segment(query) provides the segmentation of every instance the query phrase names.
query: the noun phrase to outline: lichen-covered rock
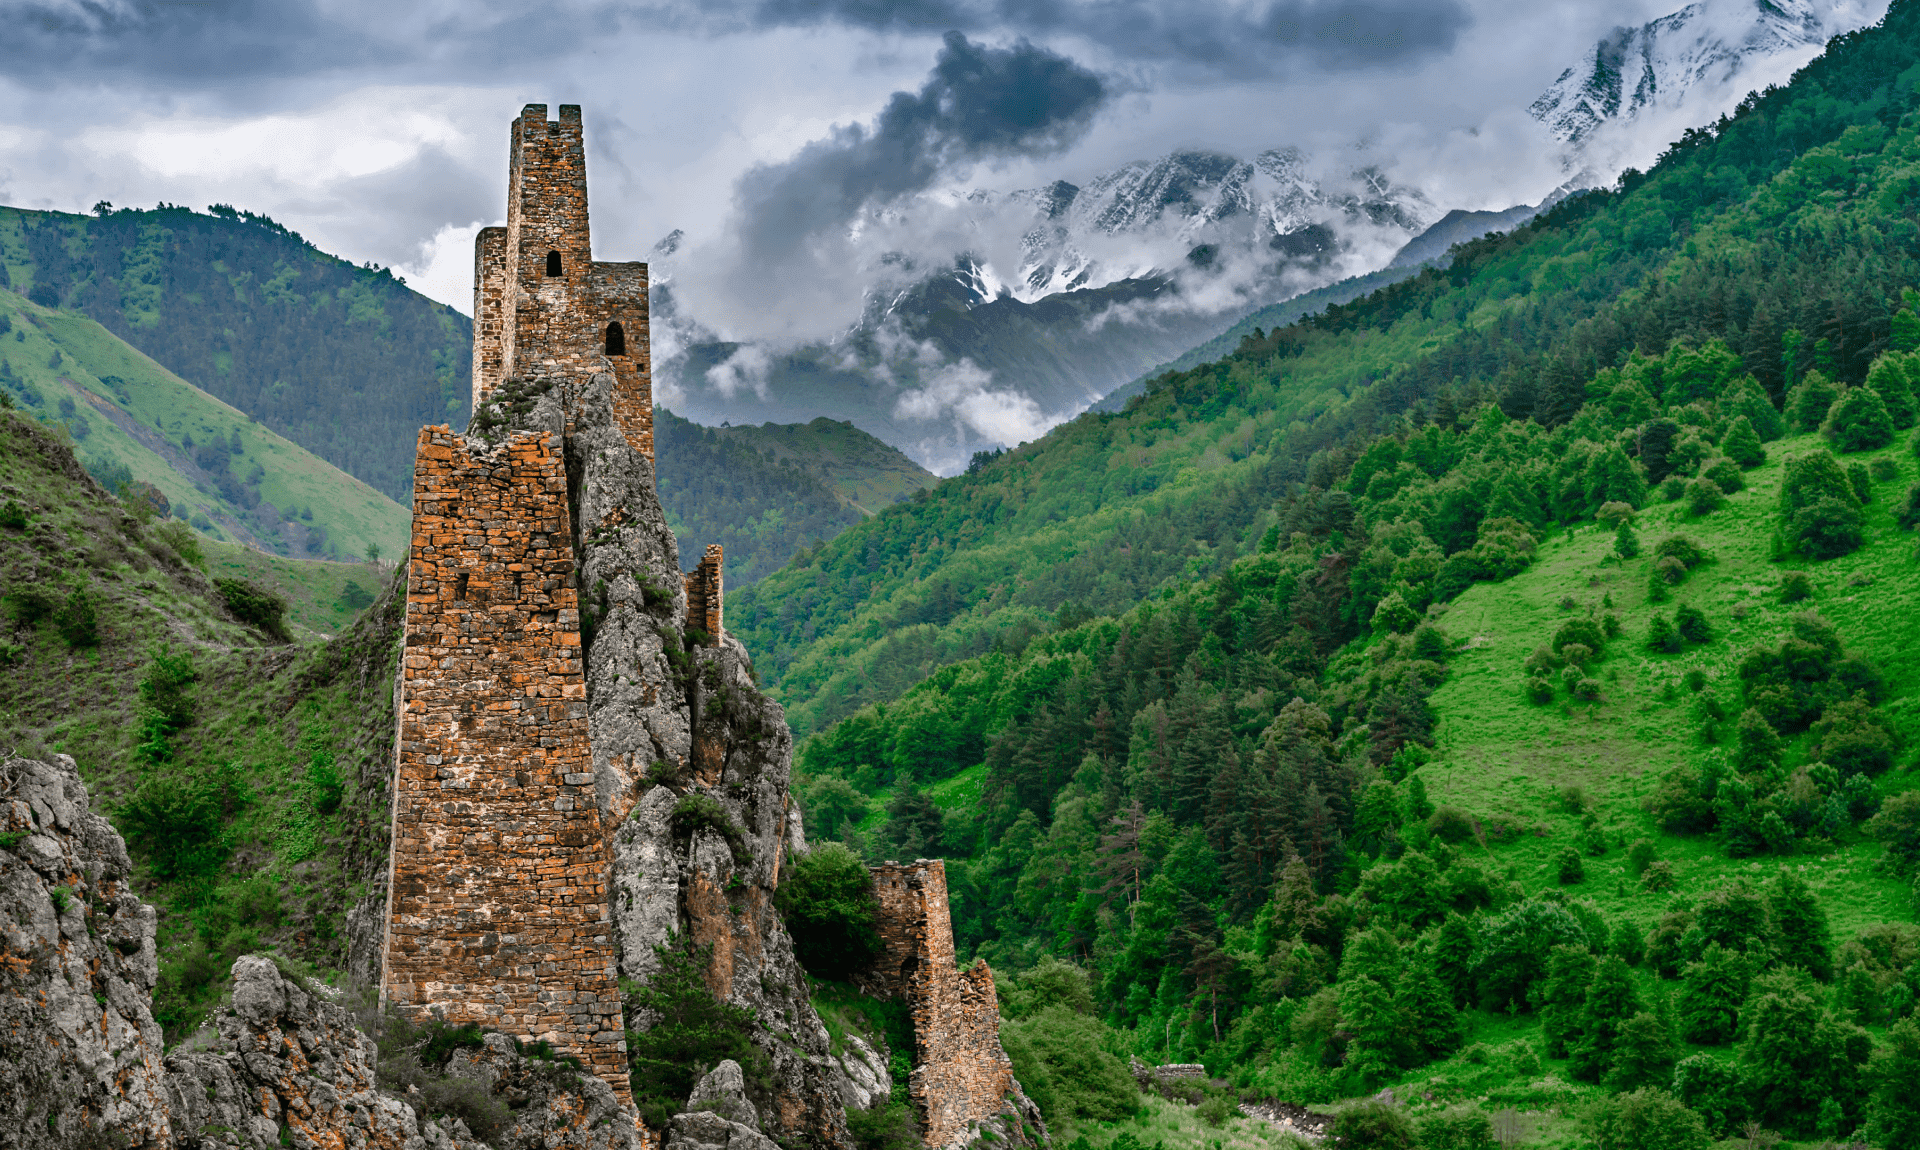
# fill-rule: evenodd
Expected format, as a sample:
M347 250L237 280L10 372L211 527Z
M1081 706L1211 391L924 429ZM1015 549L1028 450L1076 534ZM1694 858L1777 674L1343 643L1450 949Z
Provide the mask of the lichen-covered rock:
M689 1098L687 1110L671 1119L668 1150L778 1150L777 1145L762 1134L758 1114L746 1095L744 1076L738 1064L731 1060L723 1060L697 1084Z
M643 1150L648 1144L631 1111L602 1079L567 1064L521 1056L509 1037L496 1033L487 1035L483 1049L456 1051L449 1063L448 1074L485 1080L492 1094L507 1103L514 1117L510 1125L487 1141L496 1150Z
M837 1059L841 1073L835 1081L846 1109L869 1109L886 1103L891 1096L892 1080L884 1058L859 1036L846 1035L844 1049Z
M126 1147L166 1145L169 1139L161 1034L148 1006L157 976L156 913L130 889L130 861L120 836L92 807L73 759L59 754L50 762L12 758L0 769L0 922L0 1146L76 1145L112 1130Z
M686 1109L690 1111L705 1110L758 1131L762 1128L758 1112L746 1095L744 1075L738 1063L730 1059L721 1062L698 1082L688 1098Z
M1008 1147L1025 1147L1031 1150L1046 1150L1051 1146L1050 1137L1039 1108L1016 1085L1009 1093L1001 1110L991 1118L971 1123L945 1147L933 1147L929 1150L985 1150L990 1147L996 1150L1004 1150Z
M574 502L581 610L586 634L588 721L597 798L611 841L610 888L622 976L642 981L656 970L655 946L676 938L711 949L706 981L716 997L754 1012L752 1040L769 1058L771 1088L754 1097L764 1132L787 1143L850 1148L839 1081L846 1075L833 1057L772 896L790 841L802 844L789 791L793 741L780 708L757 689L746 649L724 634L710 645L690 645L684 631L686 600L676 545L655 492L652 460L630 446L612 416L613 376L599 373L584 383L546 379L515 390L538 398L508 419L512 429L544 429L565 438L569 490Z

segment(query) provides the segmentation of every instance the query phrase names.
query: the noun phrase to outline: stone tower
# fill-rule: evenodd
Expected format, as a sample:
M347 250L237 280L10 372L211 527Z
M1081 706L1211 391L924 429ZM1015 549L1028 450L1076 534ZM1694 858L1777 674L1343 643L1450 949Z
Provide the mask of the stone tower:
M548 121L545 104L529 104L511 126L507 226L483 228L476 239L472 398L475 412L506 380L589 374L610 368L615 379L614 406L617 423L635 450L652 458L652 435L647 264L639 262L597 262L592 259L581 107L561 104L558 121Z

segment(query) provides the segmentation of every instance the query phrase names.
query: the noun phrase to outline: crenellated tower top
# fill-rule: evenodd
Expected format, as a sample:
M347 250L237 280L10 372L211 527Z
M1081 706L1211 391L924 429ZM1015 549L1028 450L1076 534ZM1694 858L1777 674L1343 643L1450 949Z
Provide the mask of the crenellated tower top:
M579 105L560 104L558 120L549 121L545 104L528 104L511 127L506 227L483 228L476 239L473 365L473 404L476 411L507 379L611 372L616 380L615 409L621 430L635 448L652 457L651 387L646 263L595 262L592 257L582 116Z

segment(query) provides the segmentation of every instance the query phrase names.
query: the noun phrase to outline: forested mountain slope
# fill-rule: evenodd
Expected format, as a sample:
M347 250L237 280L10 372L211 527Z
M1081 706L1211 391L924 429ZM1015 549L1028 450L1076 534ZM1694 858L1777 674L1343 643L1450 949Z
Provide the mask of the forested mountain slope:
M390 556L398 555L408 539L408 511L378 491L183 380L84 315L34 304L18 293L0 287L0 394L22 411L70 438L80 463L109 490L134 483L162 513L188 522L205 535L296 558L359 559L373 546Z
M0 283L44 306L81 311L166 368L403 504L410 502L414 434L425 424L463 425L468 417L471 320L410 290L385 269L360 268L317 250L298 235L264 217L216 204L207 214L167 205L153 210L114 209L103 203L92 216L0 208Z
M1060 611L1118 613L1147 593L1222 569L1271 525L1274 504L1301 482L1327 487L1337 451L1400 421L1451 420L1491 397L1511 416L1560 426L1575 413L1595 372L1638 346L1656 354L1672 343L1723 339L1774 403L1811 366L1857 381L1888 340L1900 288L1920 282L1905 119L1914 102L1915 14L1903 4L1877 29L1840 38L1789 87L1746 101L1736 115L1675 145L1650 174L1629 173L1619 189L1569 200L1511 234L1465 245L1454 262L1244 344L1225 360L1164 377L1122 414L1089 414L861 525L729 602L729 625L742 635L803 733L869 702L894 696L939 666L1047 629ZM1434 525L1447 552L1471 545L1471 530Z
M797 551L835 536L880 508L937 481L896 450L850 425L820 418L808 424L706 428L656 406L654 427L659 494L678 543L683 565L691 570L708 542L725 546L727 581L740 589L787 563Z
M1420 1121L1423 1145L1487 1145L1504 1109L1532 1142L1699 1148L1742 1131L1920 1147L1920 539L1920 100L1920 4L1900 2L1882 27L1844 38L1786 89L1759 97L1613 194L1583 197L1511 236L1471 245L1454 265L1246 345L1225 362L1166 379L1121 417L1087 421L1021 455L1043 497L1071 437L1172 430L1204 452L1271 406L1287 416L1244 461L1175 473L1186 507L1248 506L1224 531L1249 552L1105 619L1063 618L1053 630L939 669L897 697L824 726L801 747L810 829L885 857L946 856L960 948L1058 985L1060 958L1084 972L1083 1050L1011 1047L1022 1078L1052 1090L1050 1121L1102 1117L1072 1069L1104 1049L1205 1066L1251 1093L1297 1102L1363 1098L1388 1085L1406 1105L1352 1105L1376 1145L1411 1145L1379 1131ZM950 485L977 505L1018 473L1003 460ZM1090 1146L1122 1146L1119 1128L1088 1123ZM1026 511L981 516L985 535Z

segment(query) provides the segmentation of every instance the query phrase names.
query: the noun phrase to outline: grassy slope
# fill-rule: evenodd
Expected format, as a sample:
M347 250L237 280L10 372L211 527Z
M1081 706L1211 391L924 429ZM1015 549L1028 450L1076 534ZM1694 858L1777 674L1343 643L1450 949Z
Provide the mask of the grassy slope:
M1794 614L1812 607L1834 624L1849 653L1865 654L1886 673L1891 697L1881 710L1912 747L1920 744L1920 649L1914 642L1920 599L1913 538L1896 531L1888 505L1916 479L1916 459L1903 446L1847 458L1892 457L1901 465L1899 480L1878 485L1869 513L1872 543L1849 556L1819 564L1768 559L1783 461L1821 443L1812 435L1769 444L1770 462L1747 474L1750 486L1720 511L1694 520L1680 504L1652 503L1635 528L1647 544L1677 531L1702 543L1712 557L1661 605L1646 601L1648 557L1611 564L1612 534L1591 525L1548 541L1530 569L1504 583L1476 585L1451 604L1442 622L1455 638L1469 643L1430 702L1440 717L1436 763L1423 769L1433 799L1524 825L1544 821L1555 835L1519 842L1495 852L1529 889L1556 885L1549 860L1579 825L1575 817L1553 813L1561 786L1581 786L1601 807L1604 823L1627 839L1652 836L1679 871L1680 891L1698 893L1736 872L1770 873L1777 862L1732 861L1705 840L1661 834L1640 807L1667 770L1707 754L1697 702L1683 682L1695 667L1707 674L1706 689L1738 714L1737 662L1749 649L1780 643ZM1568 615L1557 603L1571 596L1582 611L1610 594L1625 627L1597 668L1607 690L1598 704L1536 706L1524 700L1524 659ZM1906 918L1904 885L1871 869L1883 848L1859 842L1819 861L1820 889L1841 939L1866 923ZM1642 641L1653 613L1669 615L1682 603L1702 609L1714 628L1714 641L1674 654L1650 652ZM1664 899L1646 895L1615 896L1613 877L1625 860L1617 853L1592 864L1581 892L1596 898L1606 912L1649 922ZM1816 588L1812 601L1786 606L1777 593L1783 571L1805 570ZM1914 776L1896 772L1881 779L1882 794L1912 788Z
M392 746L392 682L398 619L390 576L339 564L297 563L245 553L244 558L324 598L343 573L381 597L338 638L325 642L300 622L339 623L316 605L294 611L296 642L280 645L232 619L206 576L119 508L47 431L15 414L0 414L0 492L41 509L26 531L0 529L0 593L31 583L64 588L83 581L101 601L99 645L73 650L47 621L27 628L6 620L0 638L19 647L18 660L0 674L0 749L26 755L73 754L100 810L113 816L152 771L134 756L140 680L157 644L190 654L201 677L193 689L195 721L174 737L175 771L192 780L234 763L248 800L231 813L224 827L233 855L207 882L156 883L142 870L143 895L162 910L163 984L180 986L181 959L207 945L215 957L274 943L331 967L345 966L344 914L379 870L386 850L385 788ZM347 789L338 812L322 816L312 804L306 773L316 753L331 754ZM240 548L209 547L208 572L218 574L244 564Z
M254 516L225 499L199 472L180 443L189 434L199 443L239 432L245 450L229 462L234 473L244 475L257 465L264 472L259 494L285 513L311 508L313 526L327 528L329 549L337 555L358 556L375 543L388 555L398 554L407 542L409 512L390 499L183 380L84 316L40 307L16 293L0 289L0 313L11 316L14 334L0 336L0 352L15 376L42 395L34 414L49 420L62 420L61 398L69 399L91 430L76 446L83 461L110 458L129 468L134 478L157 486L177 509L204 513L219 529L216 536L258 545L269 542ZM63 360L57 369L47 365L57 349ZM117 388L102 378L111 376L120 382Z
M866 515L911 496L913 492L934 486L939 480L895 448L845 422L836 422L823 416L805 424L779 424L745 425L716 429L721 436L773 454L776 460L792 463L818 476L838 495Z

